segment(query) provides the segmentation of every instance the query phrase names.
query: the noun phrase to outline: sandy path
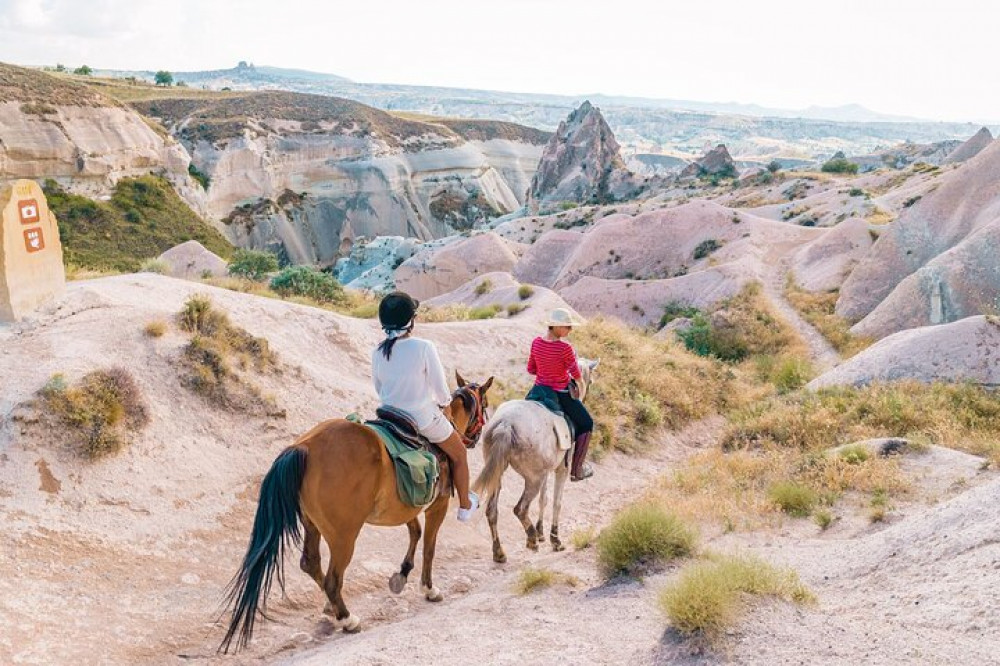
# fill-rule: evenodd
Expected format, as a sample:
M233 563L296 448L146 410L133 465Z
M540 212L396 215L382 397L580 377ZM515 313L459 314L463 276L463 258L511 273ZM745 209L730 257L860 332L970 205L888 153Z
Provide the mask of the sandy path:
M786 252L772 252L768 262L768 269L764 276L763 287L765 293L781 316L801 335L809 347L811 359L821 374L840 363L840 356L822 334L803 318L784 296L784 288L790 269L790 255Z

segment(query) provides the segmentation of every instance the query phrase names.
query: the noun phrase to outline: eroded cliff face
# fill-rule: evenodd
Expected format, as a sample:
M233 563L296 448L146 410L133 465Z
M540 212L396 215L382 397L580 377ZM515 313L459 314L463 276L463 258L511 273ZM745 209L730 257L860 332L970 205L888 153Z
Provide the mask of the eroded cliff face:
M184 148L169 136L156 129L133 110L84 86L32 70L0 64L0 180L26 178L41 181L51 178L73 192L93 197L108 195L120 179L154 173L167 177L185 200L197 210L203 211L204 195L188 175L189 158Z
M239 246L273 250L291 262L329 264L347 252L356 238L395 235L428 240L471 228L476 224L521 207L547 135L530 129L502 123L504 131L483 131L484 122L471 129L460 123L407 120L346 100L288 93L257 93L217 100L159 100L137 105L138 110L160 119L189 150L196 168L208 177L207 211L222 222L228 236Z

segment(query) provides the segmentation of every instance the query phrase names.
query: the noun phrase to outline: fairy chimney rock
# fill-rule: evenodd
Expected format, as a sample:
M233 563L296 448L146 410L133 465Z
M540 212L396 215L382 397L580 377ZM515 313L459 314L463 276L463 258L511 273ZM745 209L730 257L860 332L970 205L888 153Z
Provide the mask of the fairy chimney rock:
M19 180L4 186L0 192L2 215L0 219L0 322L18 321L42 305L60 296L65 291L65 276L62 251L57 223L49 209L43 191L34 181Z

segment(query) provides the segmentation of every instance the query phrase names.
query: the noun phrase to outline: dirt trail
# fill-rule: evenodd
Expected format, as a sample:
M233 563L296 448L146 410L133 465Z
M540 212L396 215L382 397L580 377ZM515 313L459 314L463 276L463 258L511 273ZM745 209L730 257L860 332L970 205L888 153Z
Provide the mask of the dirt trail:
M830 369L840 363L841 357L823 335L803 318L788 301L784 294L785 285L790 269L790 257L787 252L772 252L768 264L769 269L764 276L763 287L765 293L781 316L801 335L809 347L811 359L820 373Z

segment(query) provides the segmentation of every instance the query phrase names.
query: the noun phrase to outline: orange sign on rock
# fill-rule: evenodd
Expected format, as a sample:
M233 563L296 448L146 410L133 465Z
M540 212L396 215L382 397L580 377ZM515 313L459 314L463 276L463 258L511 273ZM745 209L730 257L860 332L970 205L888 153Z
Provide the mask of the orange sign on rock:
M44 240L41 228L25 229L23 233L25 243L25 247L28 253L32 253L40 251L44 249Z
M27 180L20 180L0 188L0 322L18 321L44 304L57 298L65 291L65 276L62 251L57 223L48 207L44 193L37 183Z

